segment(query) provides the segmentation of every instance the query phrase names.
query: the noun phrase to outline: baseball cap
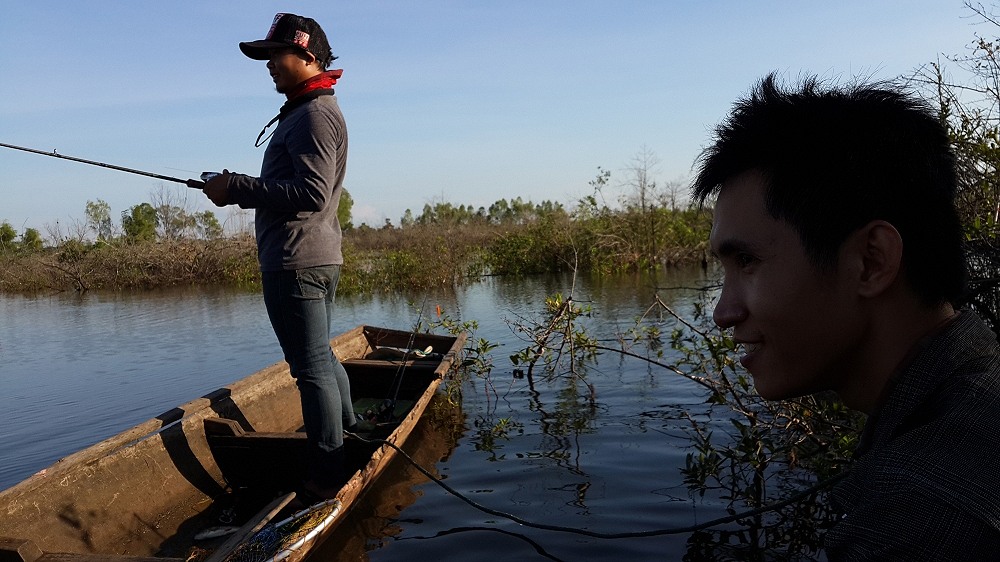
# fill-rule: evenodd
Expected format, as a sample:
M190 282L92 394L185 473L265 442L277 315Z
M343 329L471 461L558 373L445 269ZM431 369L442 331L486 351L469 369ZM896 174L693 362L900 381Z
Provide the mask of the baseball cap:
M333 56L326 36L319 24L313 19L289 13L277 13L265 38L261 40L239 43L240 50L248 57L255 60L269 60L269 49L291 46L300 48L313 54L323 68L338 57Z

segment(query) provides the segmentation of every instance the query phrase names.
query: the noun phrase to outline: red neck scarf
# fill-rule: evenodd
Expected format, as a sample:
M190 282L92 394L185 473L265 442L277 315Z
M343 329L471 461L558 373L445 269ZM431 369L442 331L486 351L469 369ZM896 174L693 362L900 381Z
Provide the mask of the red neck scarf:
M344 72L341 68L320 73L300 83L296 87L286 94L288 100L294 99L308 92L319 89L328 89L335 85Z
M342 75L343 69L336 69L318 74L300 83L290 92L285 95L287 99L280 109L279 114L270 120L264 127L258 136L254 147L259 147L270 138L273 131L265 137L264 136L267 132L268 128L283 117L287 112L301 104L307 102L308 98L297 101L293 101L310 92L323 89L330 89ZM323 94L318 92L315 97Z

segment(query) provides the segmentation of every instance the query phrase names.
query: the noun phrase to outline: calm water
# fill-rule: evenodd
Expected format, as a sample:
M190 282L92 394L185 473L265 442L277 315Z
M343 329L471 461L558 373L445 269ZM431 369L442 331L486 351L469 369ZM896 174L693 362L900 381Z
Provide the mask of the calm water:
M706 398L683 379L641 362L604 355L585 374L597 393L596 407L588 407L583 389L564 376L529 389L527 379L514 377L509 355L526 346L511 330L510 322L538 319L546 296L573 292L576 301L592 301L595 313L587 321L592 335L606 339L629 327L652 302L657 287L695 286L701 272L687 271L653 277L639 276L594 280L551 277L514 280L489 279L469 287L428 295L339 299L338 332L362 323L409 329L415 324L422 303L425 321L438 305L451 318L479 321L476 337L499 343L490 380L474 379L465 388L462 409L439 415L421 427L409 450L418 461L475 502L531 521L608 533L632 532L690 525L724 515L723 504L692 496L682 484L679 470L689 449L677 411ZM149 293L62 295L33 298L0 296L0 488L6 488L66 455L280 360L277 344L267 322L259 294L200 288ZM399 461L380 489L354 511L341 541L325 545L316 560L471 560L681 559L689 539L686 535L610 540L535 529L475 510ZM660 296L681 310L689 305L694 291L660 289ZM508 432L491 436L489 429L506 419Z

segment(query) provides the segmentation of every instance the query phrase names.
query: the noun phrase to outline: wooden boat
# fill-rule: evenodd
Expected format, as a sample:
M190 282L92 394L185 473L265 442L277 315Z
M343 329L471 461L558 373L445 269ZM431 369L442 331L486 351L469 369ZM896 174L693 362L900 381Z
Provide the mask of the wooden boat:
M279 363L67 457L0 494L0 561L51 562L233 560L236 553L283 520L294 526L307 516L309 535L278 554L280 560L301 561L311 549L330 536L356 500L371 487L397 451L377 438L400 447L425 411L447 371L459 361L466 335L441 336L362 326L334 338L330 343L348 372L356 412L391 403L391 416L379 415L369 433L345 439L350 477L335 499L289 516L290 493L303 474L305 434L300 432L302 422L298 391L285 363ZM209 529L228 531L216 539L197 541Z

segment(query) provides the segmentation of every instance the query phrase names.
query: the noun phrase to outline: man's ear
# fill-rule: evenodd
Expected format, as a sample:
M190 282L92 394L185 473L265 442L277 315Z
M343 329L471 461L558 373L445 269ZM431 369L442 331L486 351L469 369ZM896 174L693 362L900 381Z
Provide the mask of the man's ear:
M903 242L898 230L891 224L883 220L876 220L869 223L854 233L855 249L861 268L857 279L859 295L866 297L874 297L889 289L899 278L902 272Z
M305 62L307 66L314 63L318 65L318 61L317 57L310 52L304 50L300 50L299 55Z

